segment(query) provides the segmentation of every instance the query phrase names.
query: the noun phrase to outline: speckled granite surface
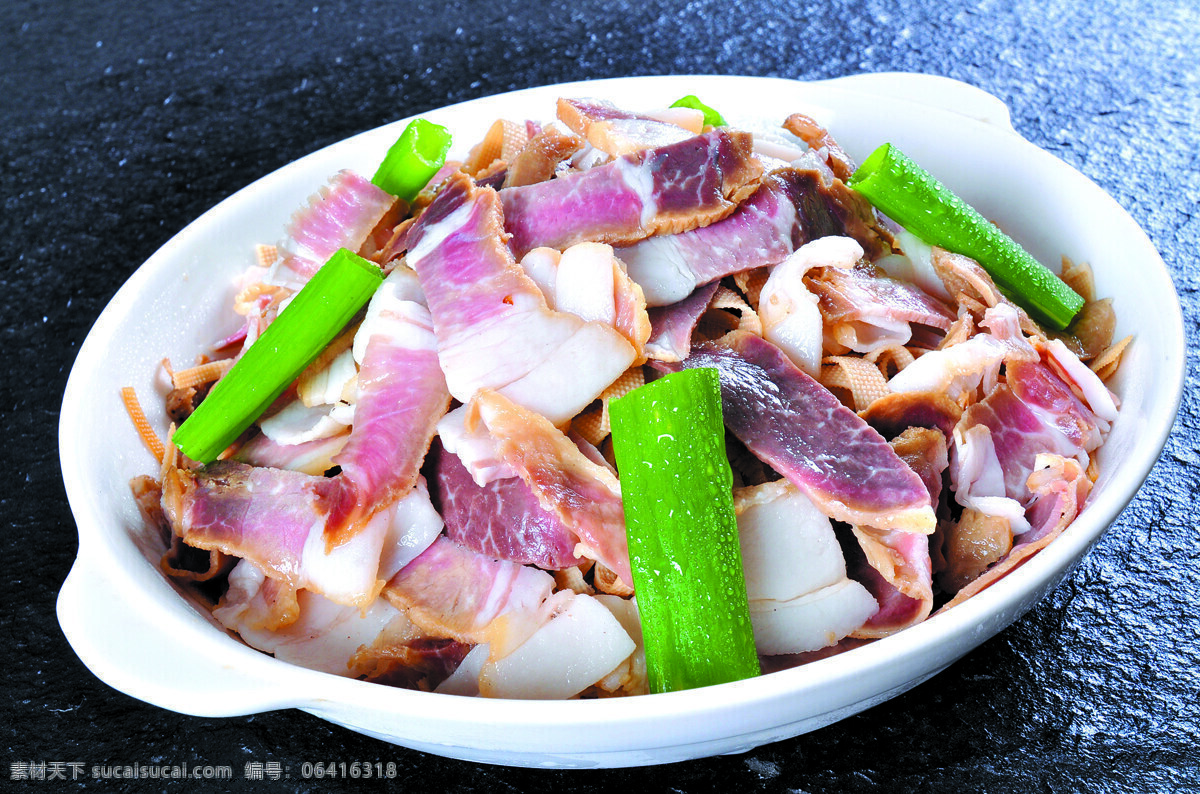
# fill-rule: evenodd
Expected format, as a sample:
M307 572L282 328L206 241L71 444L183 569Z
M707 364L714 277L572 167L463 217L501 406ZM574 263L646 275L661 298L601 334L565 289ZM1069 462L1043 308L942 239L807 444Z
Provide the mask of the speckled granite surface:
M0 488L3 523L0 627L6 675L0 702L4 787L39 789L53 784L11 782L27 762L231 764L239 778L246 762L394 761L397 790L612 790L640 783L653 790L824 791L1188 791L1200 775L1195 736L1200 730L1200 570L1195 495L1200 454L1195 391L1200 179L1200 14L1193 0L959 3L876 0L862 2L575 2L571 3L377 2L31 2L0 3L0 300L5 371L0 386L5 446L15 454ZM53 605L77 545L57 463L56 416L69 367L91 323L127 276L172 235L226 195L309 151L396 118L463 99L564 80L652 73L736 73L809 79L884 70L923 71L971 82L1008 101L1017 131L1093 178L1134 215L1172 268L1189 332L1189 387L1172 440L1138 498L1063 585L1022 620L925 684L883 705L821 731L739 755L648 769L567 774L477 766L384 745L294 711L228 719L197 719L155 709L107 688L81 665L58 630ZM100 782L88 790L158 791L162 784ZM241 783L246 790L299 789L294 781ZM362 781L325 780L321 790L360 790Z

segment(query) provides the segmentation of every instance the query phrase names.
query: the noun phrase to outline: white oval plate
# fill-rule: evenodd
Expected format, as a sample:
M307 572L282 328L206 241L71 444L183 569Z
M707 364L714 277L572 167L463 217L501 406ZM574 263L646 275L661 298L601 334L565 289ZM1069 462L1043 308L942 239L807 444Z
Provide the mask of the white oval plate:
M1173 422L1182 392L1184 349L1180 306L1165 264L1133 219L1089 179L1013 133L1004 104L982 91L944 78L890 73L815 83L766 78L681 76L626 78L537 88L476 100L423 114L454 131L458 157L497 117L550 119L558 96L603 96L631 109L660 107L685 94L698 94L733 123L780 123L790 112L805 111L827 126L851 156L861 159L881 142L892 141L1008 231L1045 263L1056 263L1062 253L1094 265L1099 294L1114 298L1119 336L1137 334L1114 385L1124 405L1100 457L1102 475L1082 514L1068 531L1028 563L966 604L904 632L831 659L745 681L705 689L627 699L555 702L493 701L393 689L294 667L251 649L216 625L205 610L167 580L156 567L162 546L147 533L129 492L129 478L157 469L124 416L118 389L134 385L156 427L166 427L153 373L164 356L181 363L233 329L231 280L251 263L254 244L275 242L292 212L339 168L370 173L408 119L350 138L292 163L240 191L190 224L138 269L104 310L81 349L66 388L60 422L60 454L64 480L79 532L79 556L57 600L60 625L81 659L101 680L138 699L191 715L226 716L293 707L386 741L450 757L523 766L623 766L658 763L739 751L813 730L893 697L936 673L1016 619L1053 588L1129 502L1157 459Z

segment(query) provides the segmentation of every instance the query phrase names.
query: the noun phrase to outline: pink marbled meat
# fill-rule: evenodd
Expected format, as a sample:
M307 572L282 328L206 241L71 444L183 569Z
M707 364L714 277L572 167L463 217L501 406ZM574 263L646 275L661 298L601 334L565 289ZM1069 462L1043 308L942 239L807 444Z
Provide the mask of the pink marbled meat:
M436 487L441 515L445 523L447 536L468 549L500 559L555 570L578 564L581 560L572 553L578 538L552 513L542 508L529 486L519 476L497 479L484 486L478 485L456 455L439 449L436 454Z
M700 344L683 364L684 368L713 367L719 370L725 425L755 454L804 491L821 511L833 519L884 530L897 529L927 533L933 530L935 521L927 490L920 477L900 459L884 438L816 381L796 367L778 348L752 334L735 330L718 342Z
M761 166L753 159L751 137L748 133L717 131L685 139L678 143L625 155L611 163L528 186L508 188L501 192L506 230L512 234L510 244L517 258L540 246L562 249L579 242L631 243L654 234L677 232L706 225L729 215L741 200L754 190L761 176Z

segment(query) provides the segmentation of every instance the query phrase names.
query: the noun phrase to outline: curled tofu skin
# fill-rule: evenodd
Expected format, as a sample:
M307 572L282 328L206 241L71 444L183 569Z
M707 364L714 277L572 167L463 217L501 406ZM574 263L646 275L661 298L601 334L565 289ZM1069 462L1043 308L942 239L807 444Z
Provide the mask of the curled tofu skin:
M1095 455L1119 414L1120 402L1106 385L1128 341L1114 343L1112 301L1096 297L1087 265L1064 264L1064 276L1088 301L1077 325L1049 335L1000 290L977 262L928 244L883 216L847 184L856 164L817 118L785 108L774 126L713 125L695 108L626 108L605 99L563 97L546 119L496 119L475 142L456 142L466 159L443 163L412 202L399 200L351 170L336 173L302 205L236 284L240 330L217 343L223 357L172 373L171 416L182 421L332 254L345 247L379 266L384 279L368 303L267 410L216 462L202 466L167 449L158 476L137 484L138 505L174 535L162 568L208 600L216 620L251 646L285 661L332 674L444 694L526 699L607 697L648 693L647 663L609 417L611 400L682 368L711 367L718 375L751 628L764 670L777 670L840 653L913 626L991 586L1065 531L1083 508L1096 474Z

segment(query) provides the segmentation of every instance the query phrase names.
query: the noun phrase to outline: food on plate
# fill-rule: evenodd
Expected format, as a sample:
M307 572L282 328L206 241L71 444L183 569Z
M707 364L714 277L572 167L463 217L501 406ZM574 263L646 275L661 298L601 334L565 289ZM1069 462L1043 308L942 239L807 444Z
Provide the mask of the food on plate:
M1112 303L1096 297L1089 269L1065 259L1061 276L993 262L989 251L1025 258L912 163L873 155L861 170L817 120L795 112L774 128L732 124L693 96L667 108L632 111L602 100L560 99L554 121L499 119L461 161L448 160L450 132L420 119L408 127L371 180L343 170L299 207L277 244L263 243L238 283L233 308L243 326L181 370L164 361L170 428L151 428L130 389L122 398L161 470L133 481L134 497L168 544L162 569L209 603L216 620L251 646L301 666L389 685L451 694L514 698L606 697L701 686L811 662L895 633L955 606L1005 575L1064 531L1082 508L1097 474L1094 455L1117 416L1118 400L1106 386L1129 339L1114 342ZM987 242L984 254L958 244L957 231L922 224L922 212L974 224L966 237ZM923 181L918 203L895 190L896 174Z

